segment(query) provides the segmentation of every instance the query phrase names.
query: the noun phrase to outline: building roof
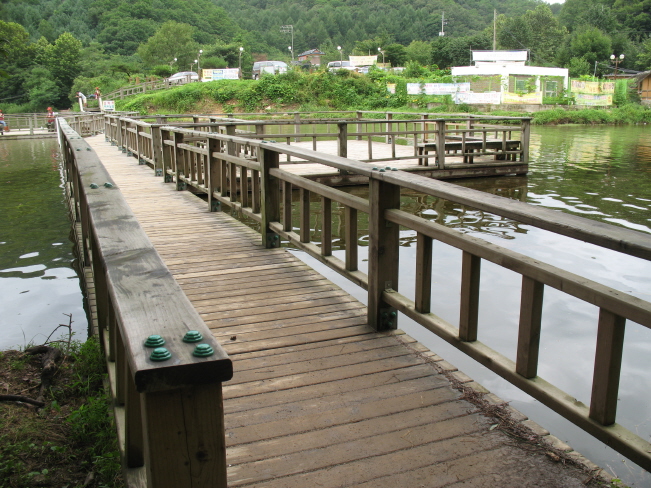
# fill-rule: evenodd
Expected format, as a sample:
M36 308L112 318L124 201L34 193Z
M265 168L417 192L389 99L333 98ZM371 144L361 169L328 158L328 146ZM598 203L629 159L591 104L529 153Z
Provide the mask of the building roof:
M301 56L320 55L325 55L325 53L320 51L319 49L311 49L300 54L297 56Z

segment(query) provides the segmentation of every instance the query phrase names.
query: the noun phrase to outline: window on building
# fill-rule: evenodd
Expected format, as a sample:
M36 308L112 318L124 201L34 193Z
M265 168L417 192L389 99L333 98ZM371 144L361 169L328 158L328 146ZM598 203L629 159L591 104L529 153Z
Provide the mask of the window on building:
M544 95L547 97L556 97L558 94L558 82L556 81L546 81L545 86L545 91Z
M527 86L527 80L525 79L516 79L515 82L515 91L518 93L525 93L528 91Z

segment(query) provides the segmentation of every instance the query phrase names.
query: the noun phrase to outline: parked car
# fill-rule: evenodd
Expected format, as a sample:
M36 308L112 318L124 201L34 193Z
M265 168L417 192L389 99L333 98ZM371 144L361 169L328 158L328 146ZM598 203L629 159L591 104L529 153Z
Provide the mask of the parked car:
M198 73L191 71L184 71L176 73L168 78L167 77L167 81L171 84L183 84L195 81L199 81L199 77Z
M252 73L252 79L256 80L260 78L263 73L274 74L279 74L287 72L288 67L286 63L281 61L258 61L253 64Z
M336 71L340 69L343 69L353 71L357 71L357 67L353 65L350 61L333 61L328 63L327 67L328 71Z

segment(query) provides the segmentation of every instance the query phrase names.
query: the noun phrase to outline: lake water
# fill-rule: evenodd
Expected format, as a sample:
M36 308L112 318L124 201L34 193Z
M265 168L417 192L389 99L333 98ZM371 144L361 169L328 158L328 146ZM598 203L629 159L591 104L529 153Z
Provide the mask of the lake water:
M76 339L85 340L87 333L87 323L79 279L74 267L73 245L69 237L71 225L67 215L56 138L39 140L0 140L0 296L0 349L19 348L31 343L40 344L61 324L68 324L70 319L65 314L71 315ZM57 339L68 330L60 328L51 339Z
M644 232L651 233L651 132L647 126L617 127L564 126L560 127L534 127L531 139L531 163L529 176L460 180L455 183L480 190ZM520 252L647 300L651 299L651 263L557 235L500 217L428 196L414 193L402 193L401 208L507 248ZM544 302L539 375L589 405L595 352L598 309L547 287ZM579 451L632 486L651 486L649 474L499 377L405 317L399 316L399 327ZM517 345L521 276L483 261L481 284L479 340L514 360ZM629 321L626 332L617 421L647 440L651 438L651 377L648 370L651 353L651 331ZM453 324L458 324L461 252L435 241L433 254L432 312ZM415 232L403 231L401 235L399 290L414 299ZM296 252L300 257L362 301L366 301L365 292L301 252ZM364 215L359 216L360 269L366 272L367 226ZM366 189L355 188L347 190L364 197ZM318 204L315 199L313 222L318 223ZM333 253L343 260L344 253L340 250Z
M0 349L42 342L58 324L68 322L67 314L72 314L77 338L85 338L87 324L75 265L55 139L20 141L0 140L0 311ZM465 186L645 232L651 232L651 132L647 126L603 127L563 126L532 129L530 174L525 177L489 178L456 182ZM647 300L651 298L651 264L498 217L427 196L410 193L402 196L403 208L470 234L532 256ZM546 288L539 375L584 402L589 401L595 345L597 309ZM400 327L573 447L632 486L651 486L649 474L417 325L400 316ZM482 268L479 339L508 357L515 358L521 277L484 261ZM648 371L651 354L651 331L629 322L626 334L617 421L648 440L651 434L651 379ZM434 248L433 312L455 325L458 321L461 252L436 244ZM409 296L413 295L415 240L414 233L402 232L400 291ZM363 302L366 294L321 264L299 252L295 253ZM360 214L360 269L365 270L367 228ZM354 188L347 191L364 195L365 189Z

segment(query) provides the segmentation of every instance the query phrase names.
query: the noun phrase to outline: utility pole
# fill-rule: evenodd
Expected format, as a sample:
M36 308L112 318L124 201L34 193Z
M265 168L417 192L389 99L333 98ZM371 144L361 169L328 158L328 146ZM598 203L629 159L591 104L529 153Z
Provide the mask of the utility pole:
M290 33L291 35L291 47L292 59L293 61L294 49L294 36L293 25L284 25L280 28L282 33Z
M441 27L441 31L439 32L439 36L444 36L445 34L444 30L444 26L447 25L447 21L445 21L444 12L442 12Z

